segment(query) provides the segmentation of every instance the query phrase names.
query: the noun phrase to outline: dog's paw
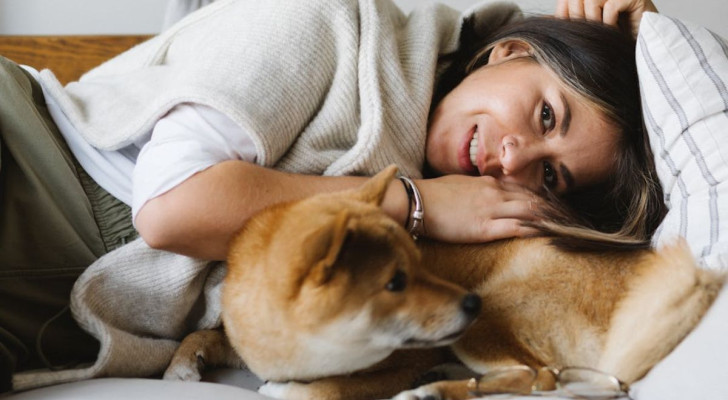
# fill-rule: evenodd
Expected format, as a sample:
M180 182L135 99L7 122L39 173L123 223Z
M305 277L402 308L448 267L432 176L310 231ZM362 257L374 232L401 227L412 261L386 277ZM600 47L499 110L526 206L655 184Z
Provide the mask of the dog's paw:
M201 381L201 376L198 370L187 367L189 366L179 365L170 365L165 372L163 378L165 380L195 381Z
M319 400L324 397L320 391L320 387L314 383L305 383L292 381L286 382L272 382L268 381L262 386L258 390L259 393L269 397L285 400Z
M415 389L404 391L392 398L392 400L444 400L438 391L433 386L429 385L424 385L426 386L421 386Z
M201 381L201 366L202 362L198 356L195 362L179 357L174 358L165 372L163 376L164 380L198 381Z
M266 396L278 399L288 399L292 390L292 385L296 384L292 382L271 382L267 382L258 389L258 392Z

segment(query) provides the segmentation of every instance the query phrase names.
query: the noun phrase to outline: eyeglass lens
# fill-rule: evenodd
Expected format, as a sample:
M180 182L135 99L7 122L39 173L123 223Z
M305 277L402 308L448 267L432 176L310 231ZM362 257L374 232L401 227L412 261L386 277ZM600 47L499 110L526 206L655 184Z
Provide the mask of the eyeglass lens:
M553 374L560 392L570 397L585 399L613 399L628 395L623 391L619 380L613 376L599 371L586 368L566 368L560 371L547 369ZM485 374L477 381L477 386L471 391L475 395L498 394L517 394L524 395L531 394L533 385L536 381L538 374L535 370L524 365L494 369ZM539 392L545 394L549 392Z
M620 383L614 376L595 370L579 368L567 368L559 372L558 381L561 389L570 394L580 397L590 399L606 399L618 397L625 395L622 390Z
M495 369L485 374L478 380L477 385L474 391L477 395L501 393L524 394L530 393L532 385L536 377L536 371L527 367L522 368L518 367Z

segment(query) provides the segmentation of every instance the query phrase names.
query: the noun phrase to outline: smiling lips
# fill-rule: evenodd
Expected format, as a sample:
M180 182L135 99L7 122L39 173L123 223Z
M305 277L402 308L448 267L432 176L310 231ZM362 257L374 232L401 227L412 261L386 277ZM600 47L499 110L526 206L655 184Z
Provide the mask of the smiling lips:
M476 129L470 141L469 149L469 153L470 161L473 166L473 167L477 167L477 163L478 141L478 134L477 129Z
M480 175L478 165L478 128L476 124L468 133L468 136L464 139L459 158L460 162L460 166L467 174L474 175Z

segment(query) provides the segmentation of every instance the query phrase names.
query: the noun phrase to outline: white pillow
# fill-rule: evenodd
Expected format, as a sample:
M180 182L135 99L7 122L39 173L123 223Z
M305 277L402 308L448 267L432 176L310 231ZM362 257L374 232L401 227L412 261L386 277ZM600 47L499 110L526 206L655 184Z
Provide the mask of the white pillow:
M704 267L728 270L728 42L706 29L659 14L646 13L642 19L638 39L636 57L643 99L643 111L658 173L670 211L658 230L653 241L657 246L679 235L685 237L694 253Z
M658 172L670 209L655 238L656 245L678 235L686 237L693 251L705 267L728 270L728 43L706 29L654 13L646 13L641 21L636 56L643 98L643 110ZM632 397L637 400L728 399L728 382L725 363L728 356L728 291L727 285L696 329L642 380L633 385Z

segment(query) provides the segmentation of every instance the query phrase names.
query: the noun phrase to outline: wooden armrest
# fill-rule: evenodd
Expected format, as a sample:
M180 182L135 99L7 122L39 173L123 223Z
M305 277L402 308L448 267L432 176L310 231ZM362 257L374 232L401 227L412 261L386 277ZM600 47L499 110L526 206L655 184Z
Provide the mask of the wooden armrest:
M147 35L123 36L97 36L0 36L0 55L12 60L17 63L31 66L37 69L50 68L63 84L76 80L85 72L118 54L151 37Z

